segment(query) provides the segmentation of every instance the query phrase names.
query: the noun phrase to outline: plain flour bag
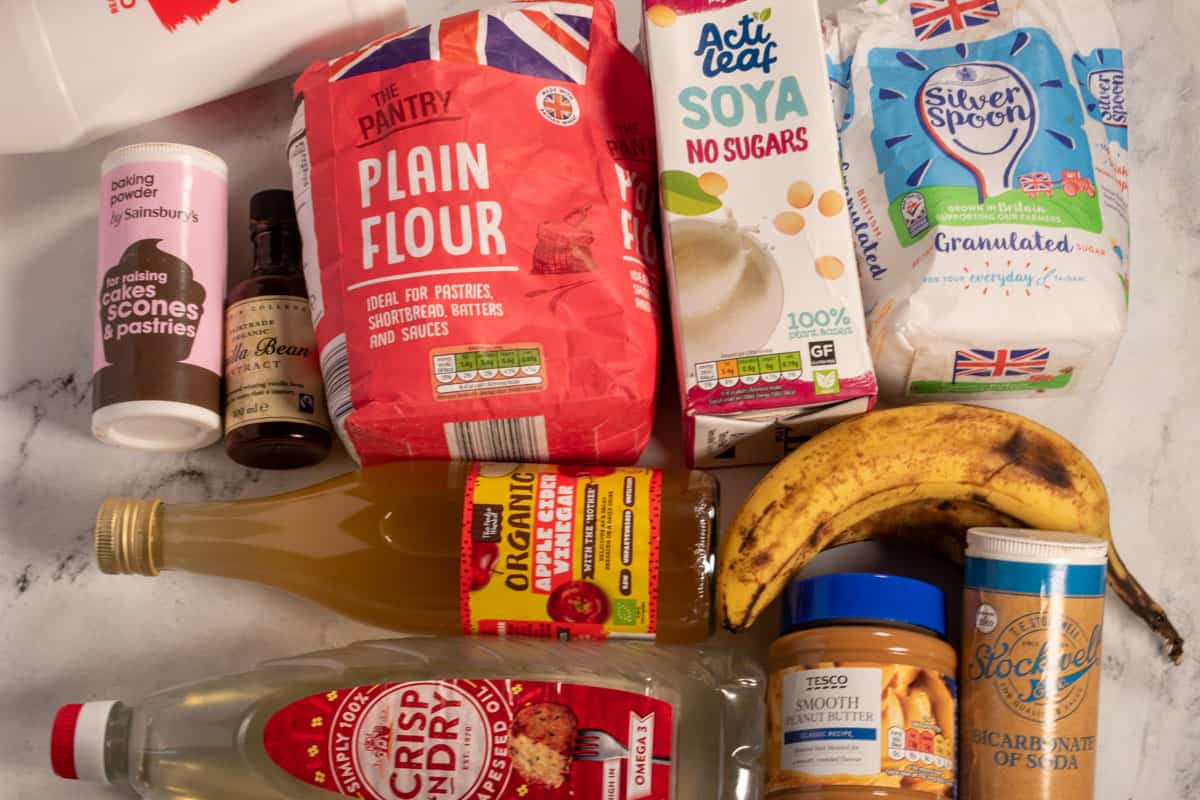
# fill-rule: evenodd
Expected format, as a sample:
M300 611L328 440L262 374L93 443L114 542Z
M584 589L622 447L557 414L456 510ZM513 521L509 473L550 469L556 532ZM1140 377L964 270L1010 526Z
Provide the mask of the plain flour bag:
M624 464L637 460L650 436L659 349L659 264L653 224L656 208L653 114L648 76L636 58L619 43L610 0L552 0L469 12L389 36L332 62L314 64L295 84L299 103L289 150L304 247L304 263L331 414L349 450L365 465L403 458Z
M1097 388L1113 359L1126 325L1129 276L1128 153L1123 61L1112 14L1102 0L874 0L837 16L837 43L830 48L831 82L845 87L842 144L850 212L856 236L872 350L883 393L891 399L945 397L984 401L1036 393L1057 394Z

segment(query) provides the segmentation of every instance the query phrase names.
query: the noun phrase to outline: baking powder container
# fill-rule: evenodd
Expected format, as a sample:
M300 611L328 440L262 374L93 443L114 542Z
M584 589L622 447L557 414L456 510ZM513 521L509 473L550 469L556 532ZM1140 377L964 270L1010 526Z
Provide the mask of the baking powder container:
M93 434L105 443L152 451L187 451L211 445L221 437L220 393L223 335L223 303L227 264L227 167L220 158L204 150L180 144L152 143L123 147L109 154L102 166L98 253L98 285L94 351Z

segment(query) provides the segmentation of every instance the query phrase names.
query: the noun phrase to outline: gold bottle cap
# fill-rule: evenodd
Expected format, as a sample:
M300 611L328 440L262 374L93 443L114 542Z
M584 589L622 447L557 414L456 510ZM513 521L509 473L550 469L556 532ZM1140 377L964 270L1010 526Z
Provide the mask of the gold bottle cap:
M146 500L110 497L101 502L95 525L95 544L97 563L104 574L131 574L154 576L159 573L159 565L156 561L156 550L159 544L162 514L162 501L155 499Z

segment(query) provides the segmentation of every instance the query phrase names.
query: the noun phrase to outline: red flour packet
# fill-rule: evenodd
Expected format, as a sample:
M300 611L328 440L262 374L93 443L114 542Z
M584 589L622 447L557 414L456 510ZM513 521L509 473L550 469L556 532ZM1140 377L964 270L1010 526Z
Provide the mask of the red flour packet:
M638 60L619 43L610 0L512 3L399 32L334 61L312 65L295 84L298 106L288 150L305 250L305 270L332 415L347 447L363 465L402 459L467 459L625 464L638 459L651 432L659 342L659 258L652 225L656 203L653 114L649 81Z

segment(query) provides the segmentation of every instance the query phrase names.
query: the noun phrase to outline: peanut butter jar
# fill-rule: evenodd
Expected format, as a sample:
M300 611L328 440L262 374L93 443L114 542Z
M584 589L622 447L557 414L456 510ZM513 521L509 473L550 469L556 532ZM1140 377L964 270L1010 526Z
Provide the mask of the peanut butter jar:
M964 588L962 702L962 797L966 800L1092 800L1094 789L1107 542L1079 534L975 528L969 532Z
M772 644L769 655L767 782L770 798L805 800L920 800L953 796L955 788L956 654L945 637L945 598L940 589L923 582L896 576L869 574L835 574L794 582L787 591L783 636Z

